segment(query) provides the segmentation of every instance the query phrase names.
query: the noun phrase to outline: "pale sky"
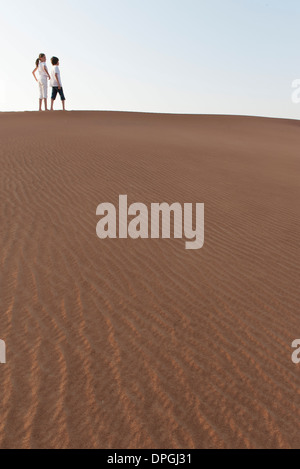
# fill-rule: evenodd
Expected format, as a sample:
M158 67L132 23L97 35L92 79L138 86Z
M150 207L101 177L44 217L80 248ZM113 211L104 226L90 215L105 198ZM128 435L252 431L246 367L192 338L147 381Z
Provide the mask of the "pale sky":
M46 53L48 68L52 54L59 57L62 80L68 109L81 110L113 110L176 113L257 115L275 117L300 118L300 105L292 102L292 82L300 76L300 0L73 0L61 0L57 3L37 0L12 0L1 3L0 25L1 53L0 80L0 111L13 111L36 110L38 106L38 90L32 75L35 60L40 52Z

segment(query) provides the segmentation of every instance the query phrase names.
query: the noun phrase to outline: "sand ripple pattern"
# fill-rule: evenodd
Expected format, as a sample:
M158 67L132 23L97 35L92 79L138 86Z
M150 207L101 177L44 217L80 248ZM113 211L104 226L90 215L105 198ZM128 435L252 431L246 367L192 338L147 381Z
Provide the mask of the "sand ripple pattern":
M300 446L300 367L291 362L291 342L300 336L299 280L300 276L299 170L300 122L295 121L229 116L182 116L100 112L72 112L68 113L48 113L0 114L0 192L1 202L0 337L7 343L7 365L0 365L0 448L296 448ZM183 240L99 240L96 236L96 208L99 203L109 201L117 204L119 194L127 194L129 202L205 202L205 245L200 251L185 251Z

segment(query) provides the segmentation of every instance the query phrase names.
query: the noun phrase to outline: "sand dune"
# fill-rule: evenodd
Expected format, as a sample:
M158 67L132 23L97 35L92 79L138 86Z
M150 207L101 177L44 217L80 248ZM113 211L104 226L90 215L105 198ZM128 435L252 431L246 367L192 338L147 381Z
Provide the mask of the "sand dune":
M1 279L0 338L6 341L8 362L0 367L0 448L296 448L300 446L300 367L291 362L291 342L299 336L300 225L299 220L300 121L227 116L187 116L108 112L0 113ZM119 194L127 194L129 202L205 202L205 243L202 249L187 252L179 239L99 239L96 235L96 206L102 202L113 202L117 207Z

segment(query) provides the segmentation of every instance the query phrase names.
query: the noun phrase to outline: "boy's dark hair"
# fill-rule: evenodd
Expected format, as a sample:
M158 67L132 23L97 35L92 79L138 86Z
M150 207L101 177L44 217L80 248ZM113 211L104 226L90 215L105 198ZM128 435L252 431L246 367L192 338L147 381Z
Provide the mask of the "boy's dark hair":
M51 60L52 65L54 66L58 64L59 60L57 57L52 57Z

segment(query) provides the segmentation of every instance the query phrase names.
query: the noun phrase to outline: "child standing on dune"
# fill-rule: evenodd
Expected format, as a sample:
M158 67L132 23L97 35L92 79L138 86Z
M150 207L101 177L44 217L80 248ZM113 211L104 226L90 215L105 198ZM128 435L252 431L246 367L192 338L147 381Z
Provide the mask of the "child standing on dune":
M63 111L65 111L65 98L63 90L62 85L60 74L59 64L59 60L56 56L51 58L52 68L50 73L51 75L51 79L50 84L52 88L51 105L51 111L53 111L53 106L56 98L58 92L60 96L62 103Z
M46 64L46 57L44 53L41 53L36 61L36 67L33 71L32 73L39 86L39 111L42 111L42 103L44 100L45 110L47 111L48 84L47 80L51 78L50 77ZM35 74L37 70L38 72L39 76L38 80Z

